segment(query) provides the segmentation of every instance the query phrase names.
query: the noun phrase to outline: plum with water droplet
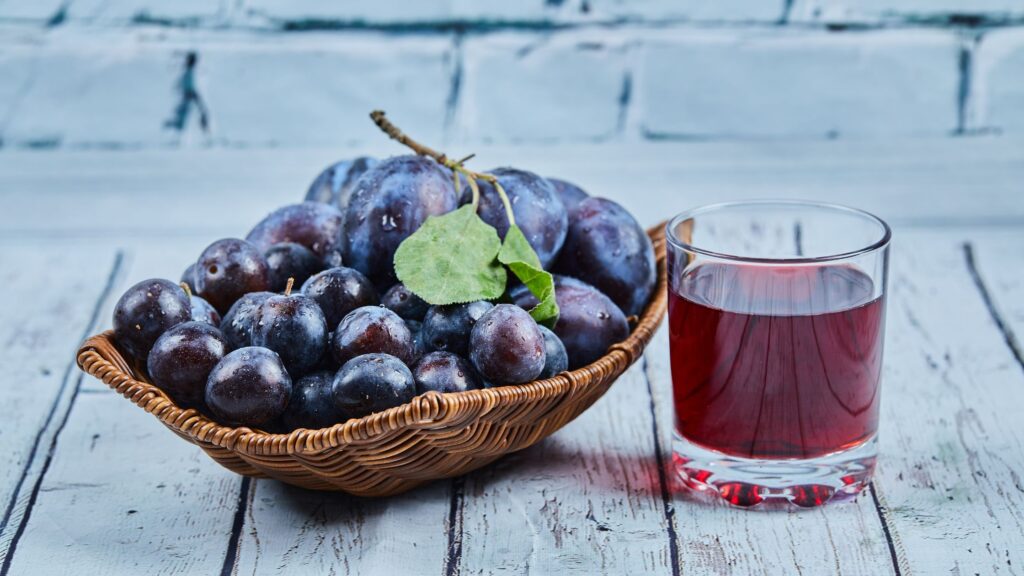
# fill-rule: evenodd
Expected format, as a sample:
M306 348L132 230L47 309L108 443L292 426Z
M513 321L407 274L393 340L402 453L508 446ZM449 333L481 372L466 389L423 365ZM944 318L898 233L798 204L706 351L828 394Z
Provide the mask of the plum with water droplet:
M385 353L371 353L352 358L344 364L335 376L332 387L332 396L335 407L343 419L361 417L403 404L411 400L416 394L416 386L412 372L399 358Z
M629 326L626 317L615 303L595 288L577 279L558 275L554 275L556 300L560 311L559 318L553 330L562 342L566 350L570 369L575 369L589 364L604 355L611 345L626 339L629 334ZM527 310L536 306L537 300L523 285L511 290L510 296L516 304Z
M202 404L208 377L213 369L228 352L227 344L218 329L206 323L190 321L176 325L165 332L157 340L149 354L147 362L147 371L153 384L164 391L182 406L197 406Z
M324 263L319 257L306 247L292 242L283 242L270 247L264 254L267 261L270 284L270 291L277 292L283 291L289 278L294 279L295 286L300 286L313 275L324 269Z
M252 332L252 345L267 348L277 353L291 375L300 376L316 368L326 350L328 335L327 325L321 310L314 300L300 293L288 293L269 297L262 303L255 314Z
M422 326L422 337L427 346L431 350L452 352L461 356L468 356L470 333L477 321L494 306L488 301L476 301L471 303L436 306L431 306L424 318Z
M547 180L551 183L569 214L584 200L590 197L587 193L575 184L559 179L549 177Z
M334 405L332 395L332 389L335 371L319 371L304 376L293 383L293 388L288 405L281 419L285 427L289 430L301 428L318 429L329 427L341 421L341 417Z
M544 337L534 319L523 309L511 304L498 304L481 317L472 328L469 345L469 355L473 365L484 379L499 385L518 384L530 382L536 379L544 369L546 357Z
M113 327L118 347L139 364L144 364L153 345L159 337L171 327L191 319L191 306L185 291L179 286L168 280L160 279L150 279L139 282L128 289L116 303L113 314Z
M422 394L429 391L435 391L441 393L459 392L482 388L482 383L473 366L465 359L457 355L447 352L435 351L424 356L417 364L413 372L416 385L417 394Z
M302 286L302 292L317 302L324 314L328 329L333 331L347 314L360 307L378 304L378 295L372 283L359 271L344 267L329 269L316 274L308 279Z
M304 246L322 258L339 249L342 229L342 214L336 207L318 202L305 202L297 204L287 205L272 212L259 222L247 235L246 240L252 243L262 251L266 251L275 244L290 242Z
M651 240L630 213L613 201L602 198L589 198L580 203L572 214L567 237L561 253L553 268L558 273L581 279L599 290L610 298L628 315L640 315L654 291L657 278L656 260Z
M224 424L260 427L272 423L284 413L292 392L292 380L278 354L268 349L259 347L245 347L229 353L214 367L208 378L205 391L205 402L216 418Z
M498 168L489 172L496 177L509 198L517 224L545 268L556 258L564 243L568 225L567 212L555 189L549 181L531 172L512 168ZM478 213L481 218L496 229L503 240L509 228L508 216L499 195L490 183L480 180L480 199ZM465 204L471 203L472 193L468 185L463 188L460 203Z
M394 254L400 243L418 229L429 216L443 214L454 210L458 205L451 172L430 158L408 155L389 158L378 163L360 178L351 194L344 215L342 257L347 266L354 268L369 278L378 289L384 290L397 282L393 264Z
M248 293L269 290L269 270L262 252L254 245L244 240L228 238L214 242L203 251L196 263L196 288L199 294L221 313L226 313L237 300Z
M336 361L342 364L357 356L372 353L385 353L396 357L408 364L413 364L416 358L412 333L403 319L390 310L379 306L365 306L351 312L340 322L331 339L331 351Z
M347 207L349 199L357 181L365 172L377 164L378 160L366 156L337 162L329 166L318 175L308 189L305 200L323 203L334 206L343 212Z
M402 283L398 283L387 290L381 299L381 304L390 309L406 320L411 320L422 321L430 305L421 298L412 292Z

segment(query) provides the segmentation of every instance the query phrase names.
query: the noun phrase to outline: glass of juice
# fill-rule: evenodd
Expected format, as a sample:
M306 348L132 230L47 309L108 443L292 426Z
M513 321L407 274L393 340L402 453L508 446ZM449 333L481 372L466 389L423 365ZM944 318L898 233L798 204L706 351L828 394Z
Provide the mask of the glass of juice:
M836 497L856 494L870 482L876 461L890 228L884 221L864 211L836 205L797 201L749 201L706 206L677 215L667 226L668 251L670 351L675 415L674 463L682 479L691 489L712 491L734 505L749 506L773 500L814 507Z

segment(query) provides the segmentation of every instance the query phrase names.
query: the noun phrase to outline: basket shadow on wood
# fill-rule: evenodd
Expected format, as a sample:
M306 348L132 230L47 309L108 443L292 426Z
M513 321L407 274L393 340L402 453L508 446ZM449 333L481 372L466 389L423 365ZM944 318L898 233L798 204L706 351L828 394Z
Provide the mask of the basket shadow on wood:
M573 420L606 392L614 381L640 356L664 317L667 299L664 224L647 231L654 243L659 277L654 295L627 340L613 345L606 355L588 366L528 384L445 394L430 392L398 407L319 430L300 429L286 434L275 434L243 427L233 428L216 423L195 409L181 409L168 396L137 373L117 349L111 330L89 338L78 351L78 366L154 416L177 435L198 446L223 466L242 475L272 478L307 489L338 490L361 496L386 496L403 492L431 480L457 476L486 465L503 455L529 447Z

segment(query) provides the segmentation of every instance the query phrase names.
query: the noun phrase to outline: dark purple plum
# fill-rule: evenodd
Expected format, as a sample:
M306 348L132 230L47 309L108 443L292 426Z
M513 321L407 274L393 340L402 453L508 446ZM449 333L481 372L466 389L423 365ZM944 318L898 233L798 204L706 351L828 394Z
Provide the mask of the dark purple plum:
M424 318L422 328L422 337L426 345L430 350L451 352L461 356L468 356L470 333L477 321L494 306L486 301L476 301L470 303L439 306L431 306Z
M310 277L302 286L302 292L317 302L324 314L328 329L333 331L347 314L359 307L376 305L380 299L373 285L362 273L350 268L339 267L329 269Z
M571 218L565 244L553 269L558 273L574 277L590 284L612 299L626 315L638 315L642 312L655 288L657 273L655 257L651 240L630 213L613 201L602 198L588 198L578 205Z
M545 379L550 378L568 369L568 356L565 346L555 333L549 329L543 326L539 326L540 330L543 335L546 355L545 365L538 379Z
M244 295L251 292L265 291L269 289L269 272L266 260L261 250L249 242L237 239L223 239L215 242L206 248L199 257L196 267L196 287L199 294L211 304L222 314L226 313L235 302Z
M267 262L270 284L269 290L273 292L280 292L284 290L289 278L293 278L296 286L300 287L308 278L324 269L324 262L309 249L302 245L291 242L286 242L272 245L264 254Z
M199 292L196 288L196 263L194 262L189 264L182 274L180 282L188 285L190 290L194 293Z
M412 332L401 317L388 309L378 306L364 306L351 312L340 322L331 339L331 349L334 359L342 365L354 357L371 353L385 353L396 357L408 364L414 364L416 357Z
M258 427L270 424L285 412L292 390L292 381L280 357L274 351L258 347L245 347L229 353L212 369L207 381L205 391L205 402L216 418L225 424Z
M190 308L191 320L206 323L214 327L219 327L222 320L221 316L213 306L203 298L194 295L190 295Z
M473 365L484 379L499 385L520 384L534 381L544 369L546 358L544 337L535 321L523 308L509 304L498 304L480 318L472 329L469 345L469 355Z
M429 216L443 214L453 210L458 206L451 173L432 159L419 156L408 155L389 158L380 162L364 174L356 184L345 211L342 253L345 264L362 272L380 289L385 289L397 282L393 265L394 254L400 243L418 229Z
M297 243L309 249L321 258L339 249L342 227L342 214L336 207L317 202L305 202L288 205L273 211L257 224L247 235L246 240L252 243L262 251L268 250L272 245L285 242Z
M576 185L560 179L552 178L547 178L554 188L570 216L572 212L581 202L590 197L586 192Z
M300 428L319 429L331 426L342 421L334 405L332 395L332 387L335 374L333 371L319 371L307 375L294 382L290 399L287 407L282 417L282 422L288 431Z
M224 316L220 324L220 329L230 349L236 349L252 345L252 333L256 314L263 303L274 294L270 292L253 292L245 295L237 301Z
M318 365L326 350L329 333L323 313L314 300L300 293L270 296L262 303L255 314L252 332L252 345L268 348L278 354L291 375L296 377L309 372Z
M212 370L228 352L227 345L218 329L204 322L191 321L179 324L171 328L158 338L149 354L147 364L148 373L152 383L167 393L181 406L197 406L202 404L208 377Z
M125 352L140 365L146 362L149 352L156 340L171 327L191 319L191 308L188 297L182 288L170 281L162 279L150 279L139 282L128 289L116 303L113 314L113 327L118 347Z
M357 181L365 172L377 164L379 160L369 157L358 157L353 159L340 161L331 165L321 172L310 186L305 198L306 201L320 202L334 206L343 211L347 208L349 198Z
M352 358L344 364L334 377L332 388L332 400L342 419L361 417L403 404L411 400L416 394L416 385L412 372L399 358L385 353L371 353Z
M411 320L422 321L430 305L421 298L413 293L401 283L393 286L385 292L381 300L381 304L390 309L406 320Z
M595 288L577 279L555 275L555 293L560 312L559 318L553 330L562 342L566 350L571 370L587 365L604 355L612 344L622 341L628 337L629 327L626 317L614 302ZM537 304L536 298L522 285L511 290L511 296L514 302L525 309L530 309Z
M517 224L536 253L545 269L556 258L564 242L568 225L567 212L554 187L545 179L531 172L510 168L498 168L489 172L496 176L509 198ZM478 212L484 221L495 227L502 240L508 231L509 223L503 204L496 190L488 183L481 180L479 184L481 197ZM463 190L460 202L465 205L471 201L471 190L467 185Z
M429 352L430 350L423 338L422 322L414 320L405 320L406 324L410 330L413 336L414 354L417 361Z
M440 393L459 392L482 388L480 379L472 365L462 357L448 352L437 351L425 355L417 364L413 372L417 394L422 394L429 391L435 391Z

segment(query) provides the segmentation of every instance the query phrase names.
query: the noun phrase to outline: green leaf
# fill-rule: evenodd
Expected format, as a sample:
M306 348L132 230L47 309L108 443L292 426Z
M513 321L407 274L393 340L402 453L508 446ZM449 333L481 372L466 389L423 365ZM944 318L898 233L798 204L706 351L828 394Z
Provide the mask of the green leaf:
M507 232L504 242L498 254L498 260L509 268L540 302L530 312L531 316L539 323L552 328L557 321L559 310L555 297L555 292L553 278L551 274L543 270L539 258L521 230L517 225L512 225Z
M409 290L433 305L462 303L480 300L490 300L500 297L505 289L507 276L505 269L495 260L502 245L495 229L481 220L471 205L467 205L447 214L429 217L417 231L403 241L395 253L394 262L396 274Z

